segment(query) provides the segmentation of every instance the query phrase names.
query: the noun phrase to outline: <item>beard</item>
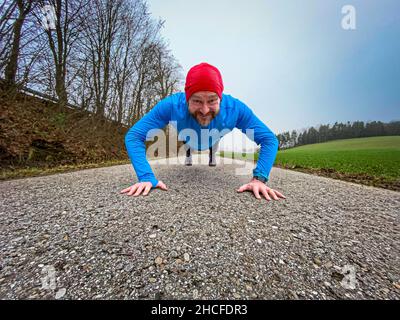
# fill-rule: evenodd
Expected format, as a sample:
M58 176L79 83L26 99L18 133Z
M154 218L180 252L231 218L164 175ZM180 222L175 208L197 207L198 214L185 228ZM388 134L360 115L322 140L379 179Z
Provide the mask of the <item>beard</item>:
M219 111L219 109L216 111L210 111L205 115L198 111L192 112L191 113L189 109L189 112L198 123L202 126L206 126L218 115Z

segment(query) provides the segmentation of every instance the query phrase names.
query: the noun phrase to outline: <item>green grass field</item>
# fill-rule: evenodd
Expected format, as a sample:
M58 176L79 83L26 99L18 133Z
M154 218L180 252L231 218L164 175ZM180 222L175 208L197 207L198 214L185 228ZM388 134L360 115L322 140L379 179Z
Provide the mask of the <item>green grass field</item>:
M276 158L275 165L286 168L297 169L307 169L314 172L331 173L328 175L341 175L345 179L350 176L357 180L357 175L361 181L362 179L375 180L388 184L399 184L400 174L400 136L383 136L381 137L374 137L338 140L322 143L307 145L279 151ZM233 156L237 159L248 159L251 155L236 153ZM220 156L232 157L233 154L226 152ZM258 154L256 154L254 159L258 159Z

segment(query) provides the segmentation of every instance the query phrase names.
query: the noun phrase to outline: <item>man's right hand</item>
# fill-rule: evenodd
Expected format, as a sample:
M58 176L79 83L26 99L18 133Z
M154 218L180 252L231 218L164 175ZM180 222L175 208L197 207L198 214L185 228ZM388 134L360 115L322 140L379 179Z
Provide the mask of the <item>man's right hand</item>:
M146 196L150 191L152 187L152 183L150 182L139 182L125 189L121 190L121 193L127 193L128 196L137 196L141 195ZM163 190L168 190L165 184L161 181L160 180L155 188L159 188Z

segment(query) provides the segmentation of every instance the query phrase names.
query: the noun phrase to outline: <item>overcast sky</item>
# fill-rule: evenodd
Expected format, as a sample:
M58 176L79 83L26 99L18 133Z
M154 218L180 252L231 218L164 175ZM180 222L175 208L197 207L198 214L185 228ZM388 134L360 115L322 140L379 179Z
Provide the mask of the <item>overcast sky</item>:
M183 68L185 77L191 66L203 62L207 62L218 67L222 74L226 92L246 103L265 124L276 134L289 130L300 129L321 124L361 120L365 121L376 120L387 121L400 119L400 0L364 0L360 1L318 0L254 0L250 1L234 0L204 0L200 1L180 0L147 0L153 17L166 20L162 33L174 55ZM355 30L343 30L342 25L343 5L352 5L356 11Z

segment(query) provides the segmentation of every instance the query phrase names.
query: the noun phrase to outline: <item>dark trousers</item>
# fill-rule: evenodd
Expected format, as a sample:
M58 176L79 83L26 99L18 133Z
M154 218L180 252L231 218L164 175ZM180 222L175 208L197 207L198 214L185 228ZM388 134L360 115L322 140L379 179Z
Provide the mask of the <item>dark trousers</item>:
M214 145L209 148L209 158L211 159L213 154L215 153L218 147L218 142L214 144ZM190 157L191 153L191 149L186 143L185 141L186 151L186 157Z

